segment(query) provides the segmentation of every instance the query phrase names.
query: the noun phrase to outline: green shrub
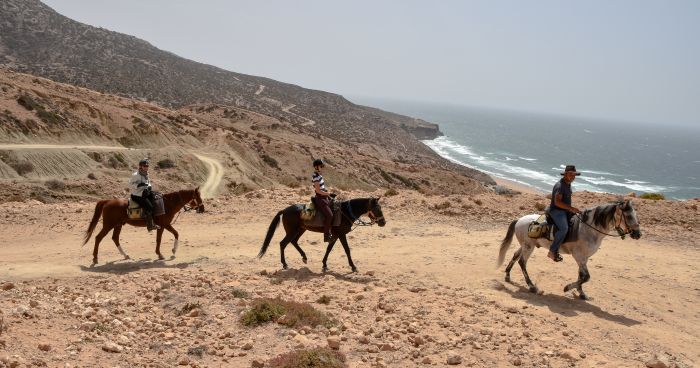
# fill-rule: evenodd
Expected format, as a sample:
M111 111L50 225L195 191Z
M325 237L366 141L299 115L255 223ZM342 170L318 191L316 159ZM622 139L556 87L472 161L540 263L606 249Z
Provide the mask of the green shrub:
M666 197L662 194L658 193L644 193L640 195L639 198L645 199L656 200L664 200L665 198Z
M300 303L292 301L286 301L279 299L261 298L254 301L252 306L241 318L241 322L247 326L254 326L277 320L281 317L286 316L278 322L288 327L307 326L314 327L318 325L329 327L335 324L322 312L317 310L307 303Z
M27 161L20 161L16 162L13 162L9 163L9 167L10 165L18 174L23 176L33 171L34 171L34 166L31 162Z
M349 366L345 363L346 359L344 354L340 352L332 350L327 347L319 347L312 349L306 349L298 350L282 354L268 361L266 365L272 368L346 368Z
M265 153L264 152L261 156L262 160L268 165L274 168L279 168L278 163L274 158Z
M172 168L176 167L176 165L175 161L169 158L167 158L157 162L157 164L158 168L163 169Z
M232 295L236 298L246 299L249 298L250 294L246 291L242 289L238 288L233 288L231 291Z
M393 188L389 188L384 194L385 198L386 197L394 196L399 194L397 190Z
M66 188L66 184L62 181L56 179L53 179L46 181L45 184L48 189L60 191L65 189Z

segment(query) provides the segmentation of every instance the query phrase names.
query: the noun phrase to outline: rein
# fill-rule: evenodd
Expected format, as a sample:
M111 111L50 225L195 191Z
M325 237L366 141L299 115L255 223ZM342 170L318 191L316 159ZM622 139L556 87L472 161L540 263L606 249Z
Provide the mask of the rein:
M630 233L629 227L623 213L620 217L620 222L619 220L615 226L616 234L610 234L602 231L584 221L580 214L575 214L580 220L580 222L591 228L596 231L606 236L618 236L624 240L626 235ZM625 221L625 225L627 229L627 231L622 230L620 226L623 220ZM615 220L613 218L613 223Z
M363 221L360 217L356 217L353 213L352 207L351 204L351 200L347 201L348 212L351 216L349 218L342 209L342 207L340 210L341 214L354 225L351 229L350 231L352 231L358 226L371 226L375 224L374 218L373 220L372 218L370 222Z

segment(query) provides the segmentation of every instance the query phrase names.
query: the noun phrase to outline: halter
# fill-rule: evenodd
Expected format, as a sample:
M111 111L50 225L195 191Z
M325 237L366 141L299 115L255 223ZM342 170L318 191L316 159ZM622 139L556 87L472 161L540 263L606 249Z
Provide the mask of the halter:
M367 211L369 217L371 221L369 222L363 221L359 216L357 217L354 215L351 203L351 199L347 201L348 208L348 212L350 216L349 220L357 226L370 226L375 225L376 221L380 220L384 218L384 216L378 217L373 213L373 208ZM341 209L341 213L343 213L342 211Z
M582 221L580 222L584 224L598 232L606 236L619 236L623 240L625 239L626 235L632 233L623 213L621 213L619 221L616 219L617 215L617 210L620 204L616 205L616 210L614 215L613 222L615 225L614 229L616 230L617 234L610 234L602 231L584 221L582 217L578 214L575 215ZM620 225L621 225L624 220L625 230L622 229Z

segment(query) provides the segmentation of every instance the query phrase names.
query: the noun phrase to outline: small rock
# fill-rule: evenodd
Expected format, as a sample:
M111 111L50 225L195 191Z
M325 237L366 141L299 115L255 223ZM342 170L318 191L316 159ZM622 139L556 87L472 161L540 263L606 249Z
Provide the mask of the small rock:
M522 360L518 357L516 357L512 362L512 363L514 366L518 366L522 365Z
M472 345L474 349L479 349L477 350L483 349L482 345L478 342L473 340Z
M328 345L331 349L338 350L340 347L340 341L339 337L335 336L331 336L327 338L327 341Z
M420 345L424 345L426 343L424 338L420 336L416 336L413 340L413 342L414 346L419 347Z
M265 365L265 360L260 358L257 358L252 361L251 366L254 368L263 368Z
M6 291L15 288L15 284L11 282L6 282L2 284L2 289Z
M86 331L91 331L96 327L97 323L96 322L86 321L88 322L83 322L80 327L81 330Z
M368 344L369 342L369 338L366 336L363 335L358 337L358 342L362 344Z
M571 361L575 361L579 359L579 353L571 349L565 349L558 355L562 358Z
M380 350L383 351L395 351L396 349L393 345L386 343L388 344L383 344L380 346Z
M197 308L195 308L190 311L188 315L190 317L198 317L200 314L201 313L199 309Z
M447 360L447 364L450 365L458 365L462 363L463 359L461 356L454 353L450 353Z
M34 308L38 307L39 303L38 301L34 300L30 300L30 303L29 303L32 308Z
M178 365L189 365L190 363L190 359L188 356L184 355L185 356L181 356L178 361Z
M47 352L51 350L52 348L50 344L44 343L39 343L38 346L39 350Z
M426 355L426 358L425 356L421 362L423 364L431 364L432 362L432 361L429 356L428 358Z
M121 353L123 350L123 348L117 344L112 342L107 342L102 346L102 350L113 353Z
M252 349L254 345L252 340L248 340L243 346L242 349L245 350L250 350Z
M647 368L669 368L670 364L670 363L666 357L657 355L656 357L644 363Z

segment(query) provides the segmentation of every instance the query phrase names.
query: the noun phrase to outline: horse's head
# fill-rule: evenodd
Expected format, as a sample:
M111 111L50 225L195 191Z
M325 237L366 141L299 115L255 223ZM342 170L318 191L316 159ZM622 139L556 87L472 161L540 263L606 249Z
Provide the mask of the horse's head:
M617 203L615 213L615 220L616 228L620 229L625 234L629 233L634 240L641 238L640 224L635 209L633 208L631 200L624 200Z
M200 194L199 187L196 187L192 193L192 198L185 204L191 209L195 209L197 213L203 213L205 210L204 206L203 201Z
M386 222L379 202L380 197L376 198L371 198L369 204L369 208L368 215L372 221L377 223L381 227L385 226Z

